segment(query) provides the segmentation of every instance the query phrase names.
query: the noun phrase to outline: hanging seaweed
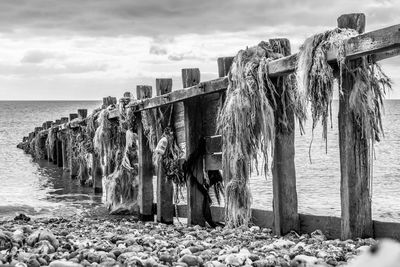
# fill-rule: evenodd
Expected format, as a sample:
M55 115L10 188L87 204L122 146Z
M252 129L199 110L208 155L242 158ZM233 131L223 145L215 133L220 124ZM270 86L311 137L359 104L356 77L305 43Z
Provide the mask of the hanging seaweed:
M54 160L53 158L55 147L55 142L57 133L57 129L55 127L51 127L48 131L48 135L46 141L46 147L50 148L49 149L49 157L53 160Z
M119 148L115 155L116 168L113 173L107 176L105 180L106 206L110 211L111 214L132 213L136 212L138 207L137 203L138 187L139 183L138 176L137 134L132 132L131 130L127 130L125 136L125 145L120 144Z
M150 149L153 153L157 145L157 138L156 129L157 127L156 116L153 109L149 109L147 110L141 111L141 119L144 133L147 138Z
M306 108L308 102L311 104L312 128L313 132L319 120L321 120L323 131L323 137L326 142L327 138L327 133L328 121L331 116L331 105L333 97L334 73L333 68L328 64L327 55L328 50L332 48L337 49L337 61L339 65L340 73L343 67L345 57L344 52L344 40L350 37L358 34L355 30L335 28L337 29L327 31L323 33L317 34L307 39L300 49L298 56L296 75L300 102L297 106Z
M374 141L380 141L380 135L383 135L382 119L383 105L383 101L386 90L391 89L391 81L385 73L384 73L379 65L368 60L368 58L363 58L358 67L350 71L354 80L354 84L349 97L349 105L354 115L355 120L357 124L362 130L362 138L368 139Z
M332 120L331 105L333 97L333 91L334 79L338 77L339 94L342 94L342 74L344 69L352 73L354 81L354 85L351 91L349 102L351 111L353 112L357 123L362 129L363 137L374 140L379 140L379 136L382 132L381 116L383 108L383 99L386 89L391 87L391 83L388 77L384 74L379 65L364 57L359 60L355 68L348 66L349 62L346 61L344 41L350 37L358 35L357 31L350 29L342 29L339 28L315 35L307 39L300 49L297 68L297 78L299 91L302 101L306 101L311 103L311 111L313 123L311 128L314 130L319 120L322 120L323 133L323 137L327 145L327 130L329 117ZM327 55L327 51L333 48L337 50L337 61L339 68L339 75L334 75L334 69L328 64Z
M274 105L275 107L275 87L268 78L267 65L269 60L280 56L272 52L268 43L262 42L257 46L239 51L233 61L228 77L229 81L226 100L217 118L218 132L222 134L223 144L223 168L229 172L225 174L225 219L228 226L235 227L248 224L250 217L251 195L248 184L250 171L249 164L253 159L257 165L258 150L264 157L264 170L268 170L268 153L273 151L275 132Z
M116 145L115 133L117 125L113 125L113 124L108 118L108 113L109 115L108 109L103 109L99 114L97 120L98 125L99 125L95 131L95 134L93 140L94 147L95 151L99 154L100 158L100 164L102 168L103 174L107 175L111 173L114 165L114 156L115 150L112 148Z

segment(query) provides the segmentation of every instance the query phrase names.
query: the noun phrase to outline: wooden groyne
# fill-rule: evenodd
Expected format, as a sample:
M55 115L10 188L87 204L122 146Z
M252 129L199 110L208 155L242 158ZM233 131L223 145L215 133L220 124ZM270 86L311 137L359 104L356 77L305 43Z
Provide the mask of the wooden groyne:
M200 69L194 68L182 70L183 89L172 90L172 79L156 79L155 97L152 87L147 85L137 85L135 98L128 91L118 102L116 97L104 97L102 106L89 115L84 109L52 122L48 121L37 127L17 146L39 159L47 159L70 173L71 178L78 178L83 185L93 186L95 192L105 192L114 209L122 208L137 212L141 220L155 220L165 223L172 223L174 215L187 217L189 225L205 225L211 216L213 222L223 222L226 215L223 207L210 206L203 186L213 171L221 173L225 180L229 170L222 164L223 146L223 136L217 134L217 121L218 113L226 98L226 92L230 82L230 73L233 57L218 58L218 78L208 81L201 81ZM352 71L346 68L342 73L339 118L342 218L298 214L295 166L294 126L295 112L279 102L274 111L276 127L272 166L273 186L273 211L252 209L252 223L273 229L277 235L285 234L293 230L300 232L311 232L319 228L332 238L389 237L400 239L400 224L373 221L371 213L371 198L369 190L370 172L367 154L372 149L360 130L351 110L350 93L355 83ZM360 34L343 40L344 59L339 59L339 49L333 46L326 50L326 61L337 70L338 60L345 60L354 65L359 64L360 58L367 58L370 64L400 54L400 24L365 33L365 17L362 13L339 16L338 27L352 29ZM267 75L275 85L278 100L285 96L285 90L277 80L296 71L298 54L290 55L290 42L286 39L270 39L268 44L287 47L286 51L278 51L284 56L267 62ZM174 140L182 153L173 157L180 157L179 162L167 163L177 171L171 174L165 166L165 161L154 164L154 156L163 139L169 136L166 127L173 132ZM174 205L174 182L180 179L181 171L186 178L187 205ZM153 175L157 176L157 203L153 203ZM283 117L288 122L285 126L279 125ZM193 156L200 151L204 152L193 160ZM190 160L190 171L184 168ZM99 138L108 138L104 145ZM120 191L126 192L115 196Z

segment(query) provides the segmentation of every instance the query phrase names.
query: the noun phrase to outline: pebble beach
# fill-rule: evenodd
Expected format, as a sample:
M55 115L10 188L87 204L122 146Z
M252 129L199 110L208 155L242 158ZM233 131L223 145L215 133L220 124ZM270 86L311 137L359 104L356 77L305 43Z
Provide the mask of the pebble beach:
M252 266L256 267L279 266L345 266L347 262L376 243L375 239L363 239L342 241L338 240L327 240L320 230L309 234L299 235L294 232L282 237L274 236L270 229L255 226L236 229L225 228L188 227L180 224L168 225L152 222L141 222L132 217L83 217L78 219L74 218L38 218L34 219L21 215L13 219L0 222L0 263L12 266L142 266L150 267L177 266L185 267L190 266L220 267L229 266Z

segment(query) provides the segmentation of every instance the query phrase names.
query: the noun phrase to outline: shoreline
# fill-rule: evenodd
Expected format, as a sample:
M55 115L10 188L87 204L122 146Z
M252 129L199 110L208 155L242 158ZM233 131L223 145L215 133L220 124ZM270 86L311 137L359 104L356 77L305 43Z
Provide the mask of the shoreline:
M234 229L222 228L188 227L177 224L169 225L152 222L143 223L130 216L106 216L100 215L84 216L80 218L47 218L33 219L29 221L17 220L0 221L0 260L4 264L23 262L28 266L144 266L148 267L155 266L205 266L209 267L238 266L253 266L257 267L276 266L306 266L296 264L295 259L328 265L320 266L342 266L361 251L377 243L374 239L365 239L341 241L337 240L327 240L320 230L310 234L299 235L293 232L283 237L277 237L272 234L271 229L256 226ZM12 242L12 248L5 242L7 235Z

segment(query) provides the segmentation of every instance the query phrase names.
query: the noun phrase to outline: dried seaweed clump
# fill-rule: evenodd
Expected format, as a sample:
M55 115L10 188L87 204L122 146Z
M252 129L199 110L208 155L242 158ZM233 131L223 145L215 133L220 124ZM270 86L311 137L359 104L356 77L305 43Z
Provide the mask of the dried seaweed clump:
M349 104L357 123L360 127L364 138L375 140L379 140L379 135L383 132L381 118L383 107L383 99L387 88L391 88L391 84L390 80L382 70L378 64L372 61L367 57L363 57L355 61L351 61L346 60L344 41L350 37L358 35L357 31L350 29L341 29L339 28L315 35L307 39L300 49L296 74L301 102L311 102L311 111L313 123L313 131L317 123L321 118L323 129L323 137L327 143L327 131L328 119L332 117L331 110L331 103L333 98L334 72L332 68L328 63L328 50L335 48L337 52L337 61L339 68L338 82L339 88L339 94L343 95L341 86L342 80L343 70L347 70L353 78L354 85L350 93Z
M138 205L137 201L139 180L138 175L138 169L137 140L138 142L137 134L127 129L126 134L125 148L121 145L115 155L116 168L111 174L107 176L104 183L105 187L106 201L106 206L110 211L111 214L132 213L136 213L138 209Z
M327 140L327 130L333 96L334 75L332 67L328 64L327 55L328 50L334 47L338 52L337 58L340 69L343 67L345 57L343 44L345 39L358 34L355 30L337 28L336 29L317 34L307 39L300 49L298 56L296 76L297 80L299 99L301 103L297 105L306 108L308 103L311 103L311 111L313 123L312 126L313 131L319 120L322 119L323 133L323 139Z
M217 120L218 130L223 140L223 168L229 172L225 174L225 219L228 226L235 227L248 224L250 217L251 195L248 184L249 176L249 163L253 160L257 162L258 153L260 150L264 157L266 170L268 162L268 153L273 151L275 132L274 105L275 107L275 87L268 78L267 67L268 60L279 57L273 53L268 43L263 42L256 46L239 51L234 59L228 76L229 82L226 100L219 113Z
M354 116L356 122L362 132L362 138L374 141L380 141L380 135L383 135L382 118L384 96L387 90L391 89L391 81L378 64L372 62L368 62L368 58L364 58L361 63L354 69L350 71L354 79L354 84L349 97L349 106Z

